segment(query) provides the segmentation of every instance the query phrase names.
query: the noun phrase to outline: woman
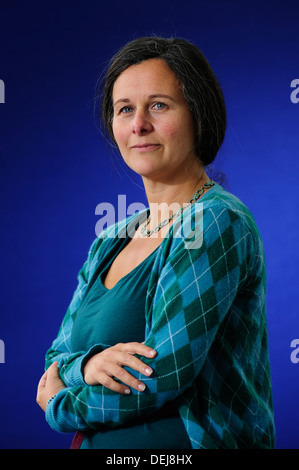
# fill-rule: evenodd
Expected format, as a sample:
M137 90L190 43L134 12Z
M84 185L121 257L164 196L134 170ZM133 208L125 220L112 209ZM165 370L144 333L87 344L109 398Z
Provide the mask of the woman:
M39 382L37 401L45 412L48 423L55 430L62 432L78 431L75 437L76 447L87 448L270 448L274 446L274 427L265 310L265 269L263 248L259 233L251 214L237 198L209 179L205 169L214 159L224 138L226 123L225 106L220 86L207 61L197 47L184 39L139 38L126 45L113 57L106 76L102 100L102 117L109 135L128 166L142 177L150 209L109 227L93 243L86 262L78 275L79 283L58 334L46 356L46 371Z

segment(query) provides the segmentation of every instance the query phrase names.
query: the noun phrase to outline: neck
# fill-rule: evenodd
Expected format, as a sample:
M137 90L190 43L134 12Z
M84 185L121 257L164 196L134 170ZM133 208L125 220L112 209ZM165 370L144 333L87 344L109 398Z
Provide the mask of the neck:
M144 185L148 201L151 217L151 225L155 226L163 220L169 218L171 214L177 211L181 207L188 202L192 196L203 184L209 180L209 179L203 167L201 172L185 179L181 178L181 180L176 182L172 182L172 184L154 181L143 178Z

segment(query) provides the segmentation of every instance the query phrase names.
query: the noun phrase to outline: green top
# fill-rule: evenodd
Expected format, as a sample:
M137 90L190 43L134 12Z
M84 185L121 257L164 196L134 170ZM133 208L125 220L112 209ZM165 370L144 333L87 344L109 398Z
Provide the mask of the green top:
M98 267L106 259L110 259L111 250L118 244L121 234L135 224L136 215L124 220L106 229L92 244L86 261L78 275L78 285L55 339L46 354L46 368L57 360L60 376L66 385L46 407L46 419L52 429L59 432L90 431L119 427L147 414L159 411L168 401L175 401L193 449L232 448L274 448L275 435L266 315L266 274L263 244L253 216L240 200L216 184L194 204L188 208L176 219L157 250L149 278L145 307L145 344L157 351L156 358L142 360L153 368L154 374L144 379L138 372L134 374L148 386L143 393L133 389L129 396L113 392L102 385L88 386L83 380L82 365L88 356L104 349L105 345L97 344L90 350L72 351L71 334L78 310L94 280ZM194 229L196 234L195 243L191 242Z
M130 272L119 280L112 289L108 289L102 284L105 276L114 259L129 241L129 237L120 240L111 251L109 262L100 263L97 276L77 312L71 335L72 352L89 349L96 344L101 344L105 347L109 347L120 342L129 342L133 341L142 342L145 338L145 308L146 294L150 275L157 250L152 253L141 263ZM170 416L144 417L116 428L102 429L96 432L87 432L80 448L115 449L126 448L131 449L134 442L134 448L164 449L169 448L192 448L182 420L178 414Z

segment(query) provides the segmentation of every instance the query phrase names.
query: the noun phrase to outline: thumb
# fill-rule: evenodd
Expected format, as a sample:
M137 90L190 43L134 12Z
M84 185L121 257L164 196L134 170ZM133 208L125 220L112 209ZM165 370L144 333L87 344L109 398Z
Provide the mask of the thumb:
M45 372L44 373L40 379L39 383L38 384L38 389L40 390L45 388L47 379L47 371Z
M46 372L47 376L47 379L54 378L57 376L59 376L58 367L58 362L56 361L50 365Z

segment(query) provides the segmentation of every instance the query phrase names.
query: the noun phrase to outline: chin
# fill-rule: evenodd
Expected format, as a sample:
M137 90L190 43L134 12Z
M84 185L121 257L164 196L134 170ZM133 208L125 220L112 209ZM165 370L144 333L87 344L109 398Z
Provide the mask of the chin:
M156 165L151 161L145 161L145 159L143 159L143 161L136 162L136 158L135 157L134 162L125 161L128 167L136 173L143 177L148 177L156 175L162 171L161 165Z

